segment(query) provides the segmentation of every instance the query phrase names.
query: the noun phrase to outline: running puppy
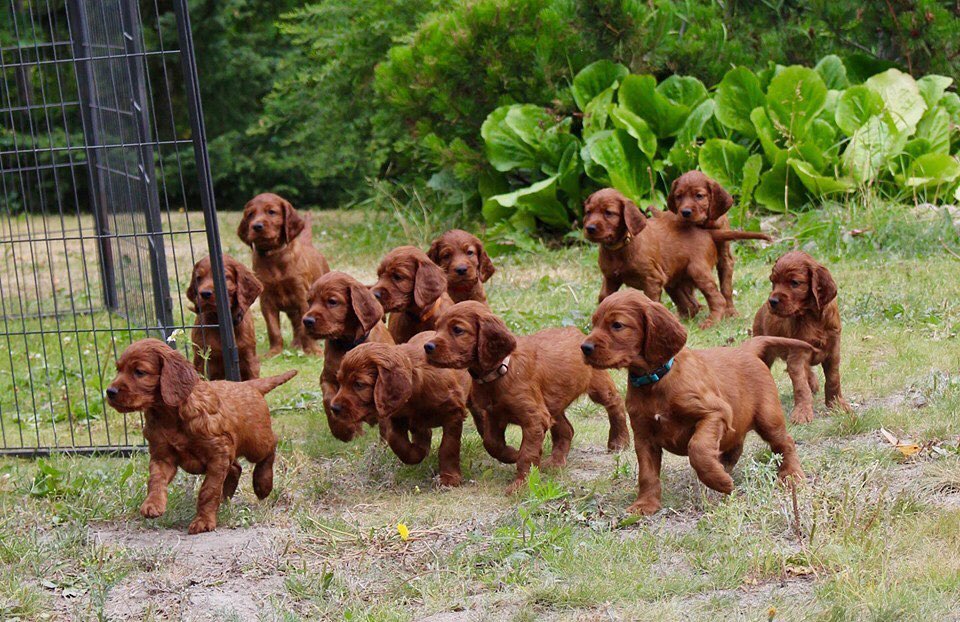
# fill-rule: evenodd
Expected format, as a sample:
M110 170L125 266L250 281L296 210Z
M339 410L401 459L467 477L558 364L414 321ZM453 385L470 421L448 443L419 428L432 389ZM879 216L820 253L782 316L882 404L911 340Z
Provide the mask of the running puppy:
M368 288L344 272L332 271L319 278L311 287L308 297L309 306L302 321L307 334L314 339L325 339L323 371L320 378L324 409L331 432L336 439L348 442L363 432L362 424L364 420L370 426L377 426L377 417L372 413L362 421L336 416L330 408L330 402L339 389L337 376L343 357L349 352L363 343L394 343L383 321L383 310Z
M397 457L406 464L418 464L424 460L430 449L433 428L442 428L442 438L439 449L440 486L459 486L462 482L460 463L460 450L462 430L470 388L470 377L466 372L448 369L439 369L428 364L424 355L424 344L434 336L433 330L415 335L407 344L394 345L371 343L361 345L344 355L338 375L339 388L329 407L338 417L358 423L372 418L380 422L381 433Z
M648 515L661 509L660 469L663 449L688 458L698 477L706 486L728 495L734 487L730 472L740 457L746 433L754 429L782 459L779 478L804 477L793 440L787 432L775 382L762 358L770 353L797 350L809 353L814 349L803 341L770 337L752 338L740 346L697 350L685 349L686 330L665 307L634 290L628 290L606 297L593 315L593 330L580 345L586 362L599 369L627 368L630 372L626 403L633 430L638 466L638 497L628 511Z
M448 308L454 304L447 292L447 282L443 271L421 250L412 246L401 246L390 251L383 259L378 268L378 281L370 290L386 312L391 314L388 323L390 333L396 343L406 343L415 334L436 328L437 318Z
M237 232L240 239L253 250L253 270L264 287L261 297L261 311L266 323L270 348L267 356L278 355L284 347L280 326L280 312L286 314L291 321L294 334L293 345L312 355L320 353L313 340L307 335L302 324L302 315L306 311L308 290L314 281L330 270L326 259L312 244L309 217L302 217L289 202L276 194L264 193L256 196L246 204Z
M593 369L584 363L579 348L583 335L573 327L543 330L533 335L516 337L510 333L505 324L482 303L467 301L455 305L441 317L435 336L424 344L427 360L438 367L467 369L473 378L471 397L474 404L486 414L482 432L484 446L491 455L502 462L517 465L516 478L506 491L511 494L523 486L532 465L540 465L543 442L548 430L552 438L552 454L543 466L560 467L564 465L575 431L565 415L566 408L577 398L584 393L607 410L610 423L608 447L612 452L629 446L629 438L622 399L607 372ZM519 450L506 445L505 433L508 423L522 427L522 440Z
M144 416L143 434L148 443L150 459L147 497L139 509L143 517L154 518L166 512L167 488L179 467L189 473L205 475L198 497L197 514L187 530L192 534L213 531L217 525L217 512L222 499L234 495L242 471L238 458L242 457L255 464L253 475L254 492L260 500L269 495L273 486L273 469L277 440L272 430L269 409L263 396L296 375L295 369L276 376L239 382L217 381L202 381L195 370L181 354L162 341L155 339L144 339L130 345L117 362L118 374L105 392L110 405L120 413L142 411Z
M795 405L790 417L793 423L807 423L813 421L813 394L819 390L819 383L812 366L821 365L825 376L825 402L827 408L838 407L846 411L852 410L842 395L840 377L840 350L841 322L837 299L837 286L829 270L803 251L792 251L778 258L771 273L772 290L768 299L755 314L752 334L785 337L802 340L818 350L808 361L786 357L788 370L794 389ZM769 366L778 357L771 355L764 359Z

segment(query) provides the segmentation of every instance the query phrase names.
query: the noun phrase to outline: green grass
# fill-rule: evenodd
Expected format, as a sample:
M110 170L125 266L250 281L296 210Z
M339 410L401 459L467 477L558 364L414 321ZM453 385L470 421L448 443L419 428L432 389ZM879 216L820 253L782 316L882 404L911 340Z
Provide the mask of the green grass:
M794 495L776 483L774 457L753 435L735 472L736 491L726 499L701 487L685 460L668 455L664 467L664 512L638 521L624 514L634 494L635 461L631 452L607 455L605 415L585 399L569 409L576 434L568 468L545 474L519 499L502 496L513 471L487 456L471 424L465 429L462 461L467 484L456 490L435 490L436 454L415 467L401 465L370 433L348 446L331 438L321 412L318 379L323 361L289 351L264 363L264 374L297 367L302 373L269 396L281 444L274 494L257 503L245 472L237 498L222 505L217 533L187 539L199 479L180 473L170 488L170 505L163 518L147 522L136 513L145 493L146 459L54 457L42 461L0 460L0 618L164 619L202 615L222 619L263 619L418 620L440 612L472 612L474 619L915 620L955 619L960 606L960 376L960 263L941 244L957 249L956 232L937 221L920 221L888 208L838 207L802 216L772 248L741 247L735 283L741 317L704 332L687 323L692 348L736 343L747 336L752 314L768 292L767 274L774 258L796 242L826 260L841 288L844 393L855 405L855 415L824 412L820 394L816 421L792 429L809 482ZM575 245L502 258L488 289L492 305L519 334L565 323L587 328L599 285L594 247ZM390 246L411 241L422 244L443 226L441 220L398 205L396 214L378 216L361 210L315 213L314 235L333 265L371 283L379 256ZM881 427L924 448L906 459L878 433ZM221 214L226 251L244 259L247 254L232 234L236 214ZM788 412L793 395L781 364L773 368ZM397 523L409 527L410 540L400 539ZM864 236L843 235L856 227L872 230Z

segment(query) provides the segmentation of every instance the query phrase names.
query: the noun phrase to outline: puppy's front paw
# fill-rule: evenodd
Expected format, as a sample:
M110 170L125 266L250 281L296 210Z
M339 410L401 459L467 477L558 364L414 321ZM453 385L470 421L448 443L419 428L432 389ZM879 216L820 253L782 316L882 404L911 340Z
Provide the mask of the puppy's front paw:
M526 488L526 478L518 478L513 481L506 489L506 495L511 496L517 494Z
M164 514L166 504L165 500L155 499L148 497L141 506L139 512L146 518L156 518Z
M269 358L277 356L282 353L283 349L282 345L278 346L272 346L268 351L266 357Z
M197 516L190 524L188 528L188 533L191 535L213 531L215 530L217 525L215 517L207 517Z
M729 304L724 311L724 318L736 318L741 316L735 307Z
M458 473L441 473L438 479L440 487L457 487L461 485L463 481L462 476Z
M790 419L793 424L804 424L811 423L814 419L814 415L812 407L808 406L805 407L795 406L790 415Z
M662 506L659 499L651 498L637 499L633 504L628 507L628 512L632 514L647 515L652 515L660 510Z
M630 436L625 432L617 436L608 437L607 448L609 452L620 452L630 447Z
M849 413L853 412L853 410L849 403L842 397L837 397L832 400L831 403L827 404L827 408L835 408L843 411Z
M708 318L699 324L699 328L702 330L706 330L712 328L716 324L716 320Z

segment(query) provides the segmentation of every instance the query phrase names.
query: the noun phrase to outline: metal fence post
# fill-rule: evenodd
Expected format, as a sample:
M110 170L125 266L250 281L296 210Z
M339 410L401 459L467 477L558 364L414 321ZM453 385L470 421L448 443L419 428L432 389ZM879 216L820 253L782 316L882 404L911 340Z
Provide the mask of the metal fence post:
M201 202L203 209L216 297L219 328L225 373L228 380L240 380L239 360L224 273L223 256L206 144L205 126L202 114L202 106L189 13L188 0L175 0L173 4L176 17L180 56L187 98Z

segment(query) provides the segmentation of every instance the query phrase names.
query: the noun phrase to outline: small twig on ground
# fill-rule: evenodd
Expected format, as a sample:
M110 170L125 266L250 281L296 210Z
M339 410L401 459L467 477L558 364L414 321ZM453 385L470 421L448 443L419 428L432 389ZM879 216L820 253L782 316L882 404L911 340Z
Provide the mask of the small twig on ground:
M791 495L793 514L793 529L801 546L803 546L804 542L801 524L798 499L796 485L796 481L794 478L790 478L789 483Z
M941 239L939 241L941 245L949 254L955 258L955 259L960 260L960 254L957 253L947 246L945 242Z

